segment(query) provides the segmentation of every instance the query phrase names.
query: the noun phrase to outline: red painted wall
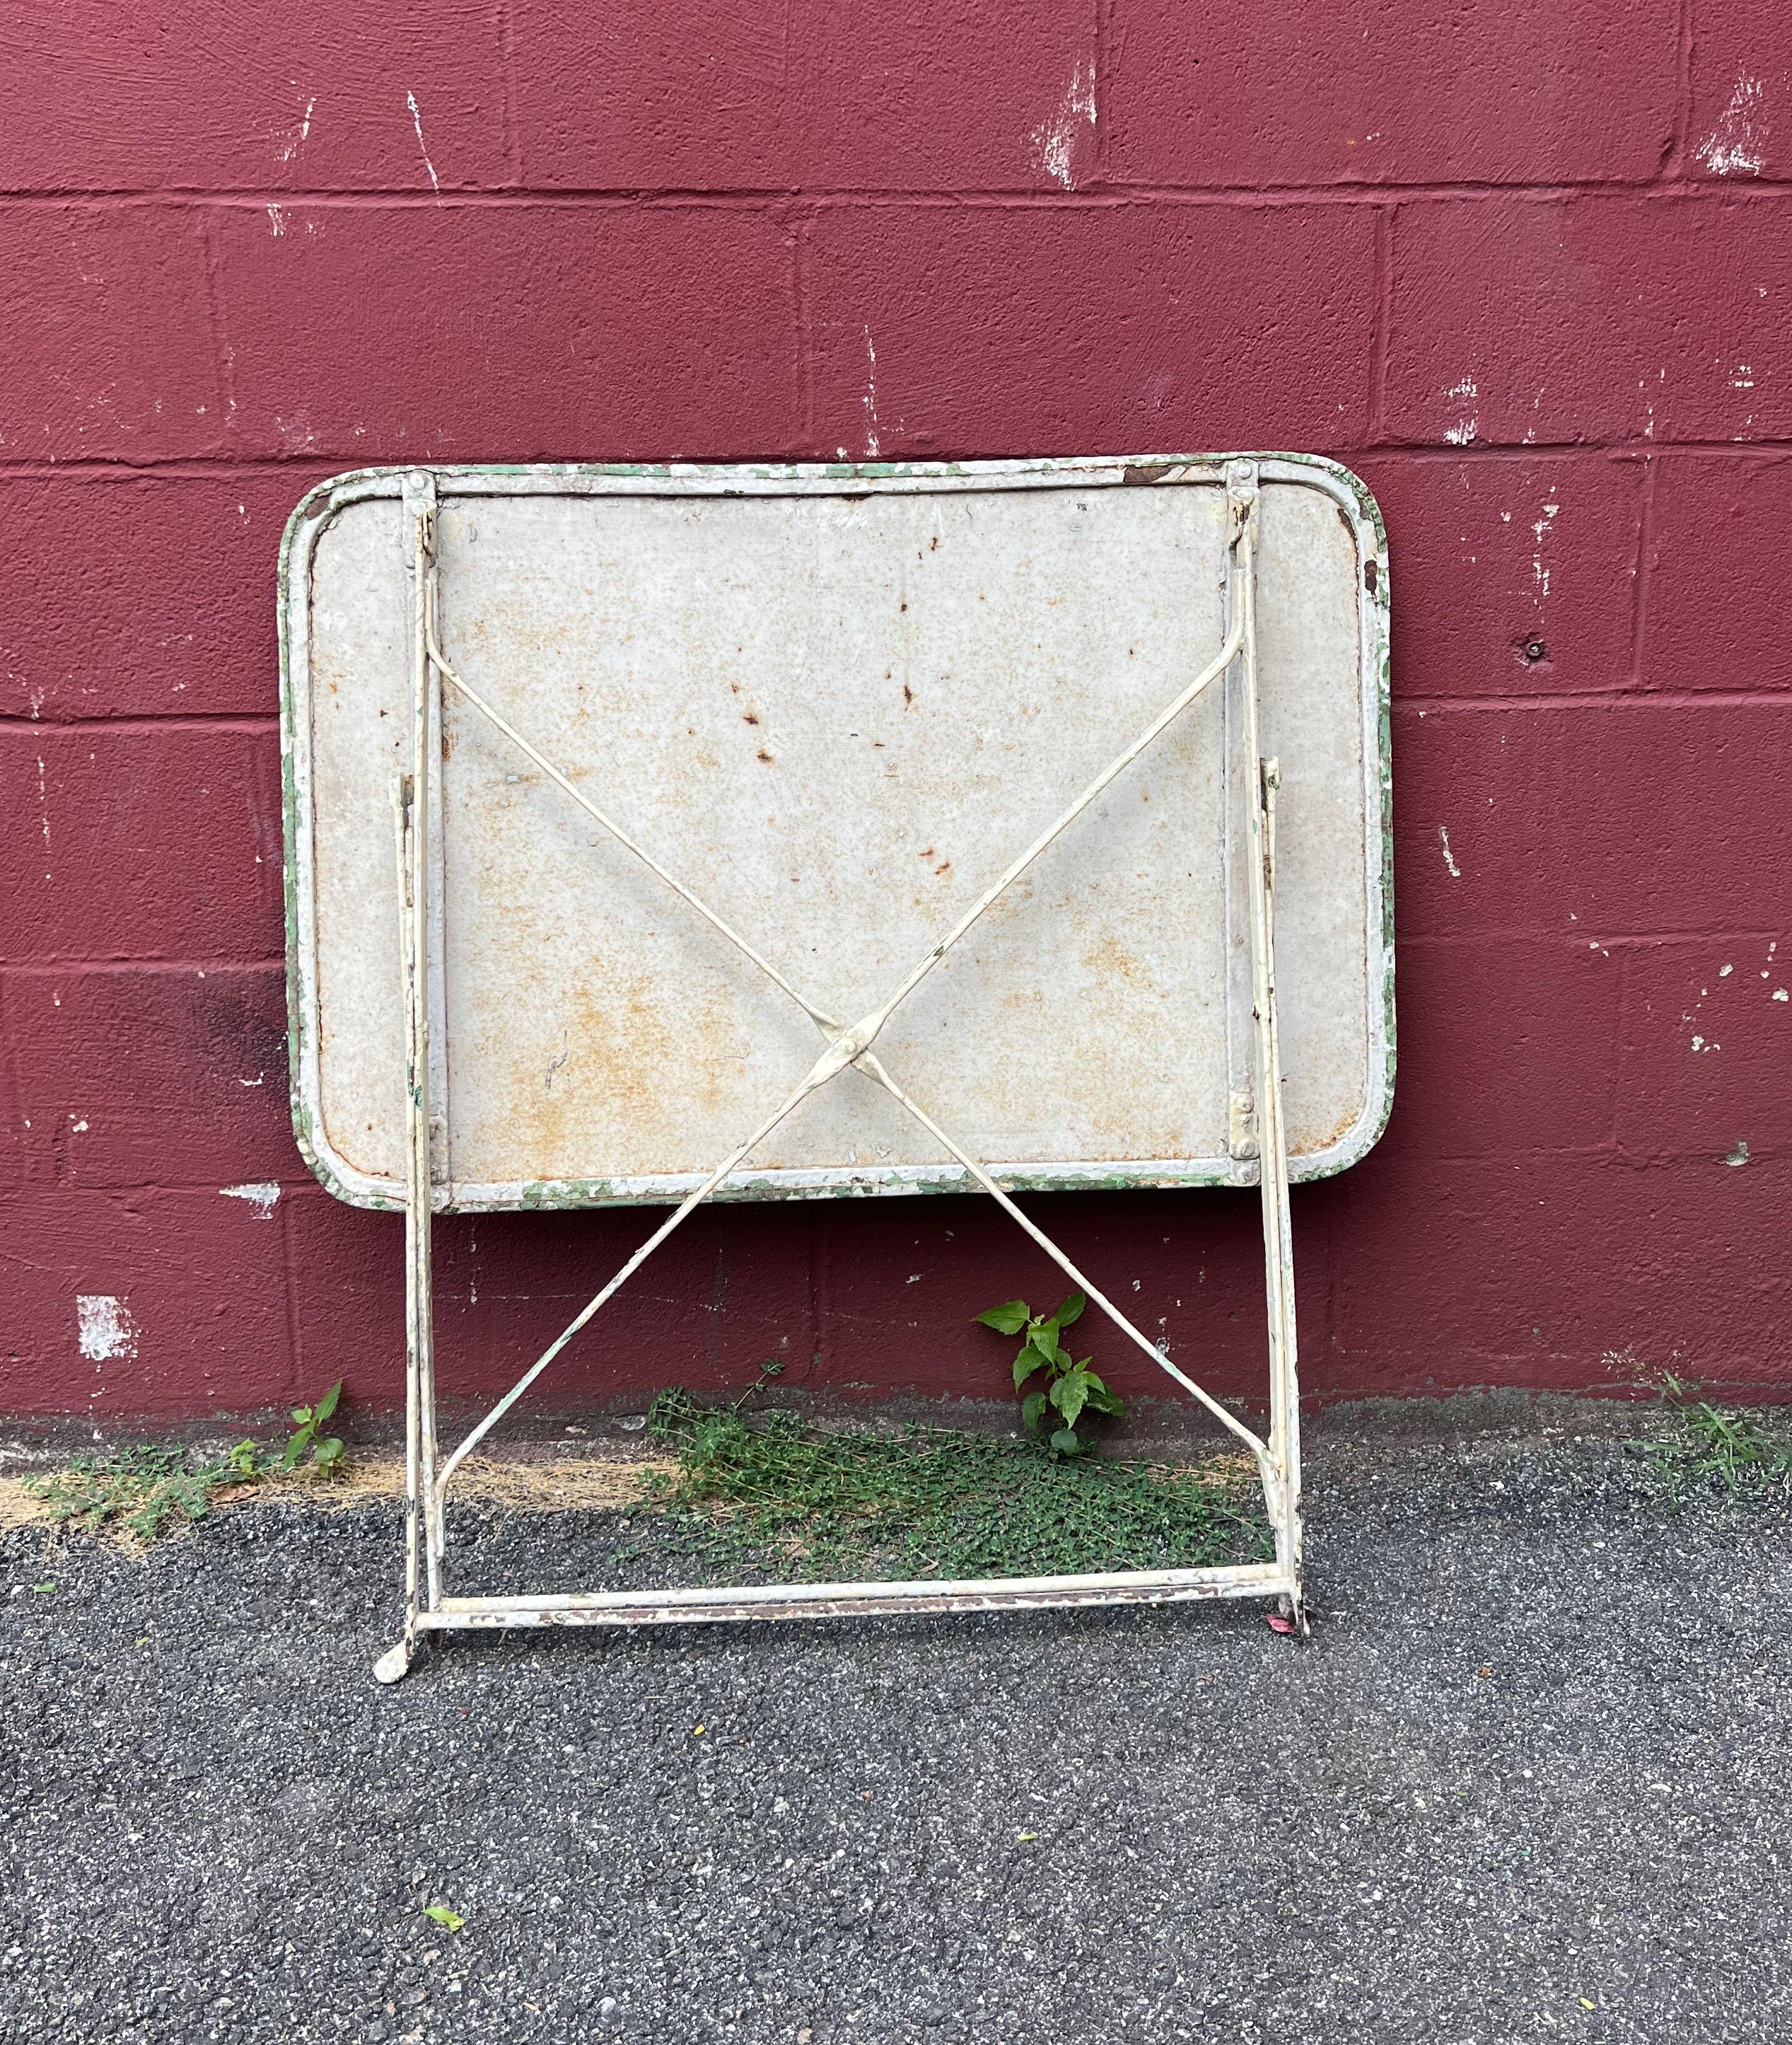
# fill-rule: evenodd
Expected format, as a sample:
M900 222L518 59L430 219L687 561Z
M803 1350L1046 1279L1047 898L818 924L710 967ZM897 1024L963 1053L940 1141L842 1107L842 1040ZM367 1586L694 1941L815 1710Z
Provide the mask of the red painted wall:
M1391 1128L1365 1165L1295 1199L1306 1381L1326 1394L1494 1384L1582 1388L1624 1347L1730 1385L1792 1387L1787 1193L1792 1188L1792 651L1784 564L1792 539L1792 10L1761 0L1475 0L1448 10L1363 0L1021 0L976 9L893 0L675 0L627 10L529 0L401 6L16 0L0 9L0 271L7 287L0 410L0 1410L179 1413L255 1406L346 1374L364 1399L396 1390L402 1341L398 1222L333 1204L299 1163L285 1097L273 572L282 522L308 483L346 466L425 459L813 457L868 451L867 335L876 346L875 429L885 457L1298 446L1338 456L1373 483L1393 540L1401 1076ZM966 1317L996 1297L1056 1288L1001 1217L970 1202L885 1201L706 1215L602 1319L553 1381L569 1397L734 1375L777 1350L798 1383L1000 1393L1002 1354ZM1044 1202L1065 1239L1219 1389L1259 1383L1261 1269L1252 1200L1200 1194ZM445 1383L504 1381L641 1234L627 1212L447 1224L440 1254Z

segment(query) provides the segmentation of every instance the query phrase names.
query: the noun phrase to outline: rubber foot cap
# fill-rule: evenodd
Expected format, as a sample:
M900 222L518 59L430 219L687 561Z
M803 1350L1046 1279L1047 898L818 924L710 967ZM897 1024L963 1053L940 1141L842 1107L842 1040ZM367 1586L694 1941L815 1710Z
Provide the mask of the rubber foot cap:
M375 1665L373 1673L379 1683L389 1685L402 1681L409 1672L411 1665L412 1650L407 1643L401 1642L380 1657Z

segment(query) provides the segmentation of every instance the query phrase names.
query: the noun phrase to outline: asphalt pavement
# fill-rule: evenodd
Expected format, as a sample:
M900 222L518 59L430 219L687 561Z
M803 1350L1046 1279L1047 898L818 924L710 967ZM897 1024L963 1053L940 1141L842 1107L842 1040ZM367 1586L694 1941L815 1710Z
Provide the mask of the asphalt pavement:
M1292 1643L1250 1605L1026 1618L460 1638L386 1690L369 1673L396 1629L396 1515L259 1505L221 1515L144 1558L27 1529L0 1542L0 2039L132 2045L202 2040L739 2040L824 2045L936 2039L1505 2045L1533 2040L1782 2041L1792 2036L1792 1543L1783 1507L1667 1501L1609 1435L1470 1438L1369 1429L1309 1449L1313 1637ZM642 1531L614 1514L479 1512L460 1523L469 1566L490 1583L590 1580Z

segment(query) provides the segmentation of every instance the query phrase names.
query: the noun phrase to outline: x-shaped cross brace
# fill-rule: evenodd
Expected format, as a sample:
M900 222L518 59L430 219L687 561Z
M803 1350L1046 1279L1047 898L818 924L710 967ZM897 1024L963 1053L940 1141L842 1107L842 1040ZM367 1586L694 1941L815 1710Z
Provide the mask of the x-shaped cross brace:
M1250 464L1236 464L1228 479L1230 622L1218 653L990 885L882 1002L849 1027L805 996L766 957L586 795L453 668L440 647L436 612L433 502L413 506L413 772L398 802L407 1023L407 1206L411 1249L409 1327L413 1356L429 1350L428 1215L433 1204L427 1107L428 1032L426 874L423 845L434 704L432 672L486 719L594 821L677 894L810 1017L828 1041L807 1073L648 1237L438 1468L434 1440L433 1359L421 1411L413 1382L410 1464L412 1512L407 1577L414 1624L420 1508L432 1605L438 1600L445 1488L462 1462L634 1273L803 1101L852 1066L885 1089L1147 1356L1249 1448L1256 1459L1277 1535L1279 1558L1298 1581L1298 1527L1294 1438L1277 1399L1270 1442L1264 1441L1175 1365L1019 1207L983 1165L897 1083L871 1048L893 1014L995 903L1093 802L1242 654L1245 657L1246 739L1252 766L1253 1012L1259 1024L1259 1138L1270 1284L1271 1369L1293 1372L1292 1270L1286 1246L1286 1157L1280 1122L1271 938L1275 768L1257 758L1253 574L1259 496Z

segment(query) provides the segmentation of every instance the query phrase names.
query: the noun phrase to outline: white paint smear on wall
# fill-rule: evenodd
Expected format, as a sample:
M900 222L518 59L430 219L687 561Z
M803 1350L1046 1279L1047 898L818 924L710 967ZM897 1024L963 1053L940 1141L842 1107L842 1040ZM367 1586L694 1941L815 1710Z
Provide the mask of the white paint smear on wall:
M1479 424L1471 402L1479 395L1476 379L1471 375L1465 375L1445 394L1448 397L1459 401L1458 419L1444 429L1444 440L1452 445L1467 445L1475 438Z
M274 1208L280 1196L281 1189L277 1182L249 1182L220 1188L222 1196L245 1201L253 1207L257 1218L266 1221L271 1219Z
M122 1298L105 1295L76 1295L79 1353L90 1360L100 1363L117 1358L134 1358L137 1352L137 1329Z
M313 94L308 98L298 129L277 153L281 162L290 162L308 139L312 117L317 102L317 95Z
M1095 71L1093 60L1078 59L1065 96L1052 117L1032 133L1038 168L1065 189L1071 189L1075 183L1074 160L1079 125L1086 122L1092 137L1097 121Z
M436 171L432 161L425 138L420 110L413 91L406 90L406 103L412 117L419 151L433 192L439 198L440 188Z
M876 358L874 344L867 325L863 330L867 362L866 385L863 402L865 415L865 448L867 458L876 459L881 452L878 415L876 382Z
M1745 75L1739 78L1729 102L1709 134L1695 152L1698 159L1713 175L1759 175L1765 165L1766 125L1763 117L1764 93L1761 80Z

